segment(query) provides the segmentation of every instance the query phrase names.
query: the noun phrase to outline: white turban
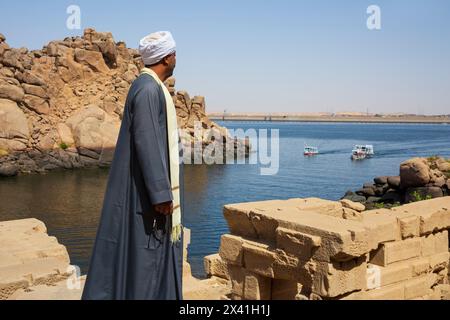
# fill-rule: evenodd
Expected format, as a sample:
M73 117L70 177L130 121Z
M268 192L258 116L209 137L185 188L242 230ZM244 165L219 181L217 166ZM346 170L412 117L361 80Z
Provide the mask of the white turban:
M145 65L152 65L157 63L167 56L175 52L176 44L173 38L171 33L167 31L162 31L160 32L156 32L149 35L140 40L139 51L141 55Z

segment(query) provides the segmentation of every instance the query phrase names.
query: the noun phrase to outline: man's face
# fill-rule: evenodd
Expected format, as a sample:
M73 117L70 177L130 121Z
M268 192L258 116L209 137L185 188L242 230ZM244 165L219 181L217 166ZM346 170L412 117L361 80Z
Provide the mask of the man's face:
M176 51L168 56L166 62L167 60L167 67L168 73L171 77L173 74L174 70L176 66Z

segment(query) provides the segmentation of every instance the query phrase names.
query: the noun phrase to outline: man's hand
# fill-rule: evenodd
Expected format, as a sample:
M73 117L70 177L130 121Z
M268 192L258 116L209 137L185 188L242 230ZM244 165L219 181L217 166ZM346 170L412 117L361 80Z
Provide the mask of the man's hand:
M173 213L173 202L171 201L169 202L163 203L155 205L154 204L154 208L156 212L166 216L172 215Z

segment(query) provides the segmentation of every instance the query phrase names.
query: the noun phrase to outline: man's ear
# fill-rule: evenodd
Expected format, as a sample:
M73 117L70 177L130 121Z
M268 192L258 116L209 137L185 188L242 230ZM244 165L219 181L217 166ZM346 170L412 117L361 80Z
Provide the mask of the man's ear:
M167 66L168 64L169 66L169 60L168 62L169 56L167 56L163 58L162 63Z

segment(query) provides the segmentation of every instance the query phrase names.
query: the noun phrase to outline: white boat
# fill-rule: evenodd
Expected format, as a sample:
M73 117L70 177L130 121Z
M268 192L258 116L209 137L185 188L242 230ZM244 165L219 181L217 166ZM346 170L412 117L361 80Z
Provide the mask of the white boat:
M318 155L319 153L319 151L317 147L307 146L305 146L304 149L304 155L307 156L311 156Z
M374 154L374 150L373 145L355 145L352 151L351 159L354 160L361 160L372 157Z

